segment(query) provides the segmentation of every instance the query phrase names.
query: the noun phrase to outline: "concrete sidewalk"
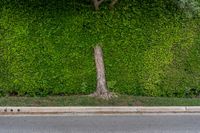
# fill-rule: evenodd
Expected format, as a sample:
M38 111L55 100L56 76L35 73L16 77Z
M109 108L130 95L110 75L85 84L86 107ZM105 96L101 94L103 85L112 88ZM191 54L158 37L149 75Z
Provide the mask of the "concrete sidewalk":
M71 114L130 114L149 113L200 113L200 106L171 106L153 107L139 107L141 106L133 107L122 106L116 107L108 107L102 106L104 107L0 107L0 115L6 115L29 114L66 114L64 113Z

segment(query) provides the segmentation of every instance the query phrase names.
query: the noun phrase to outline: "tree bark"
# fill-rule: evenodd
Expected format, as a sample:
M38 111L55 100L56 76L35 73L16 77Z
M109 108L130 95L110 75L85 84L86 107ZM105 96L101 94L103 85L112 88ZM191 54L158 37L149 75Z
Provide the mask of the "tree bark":
M94 49L94 53L96 66L97 80L96 92L92 94L92 96L99 97L105 99L110 99L112 96L112 94L108 91L107 86L105 74L105 70L103 58L103 53L101 47L97 45Z

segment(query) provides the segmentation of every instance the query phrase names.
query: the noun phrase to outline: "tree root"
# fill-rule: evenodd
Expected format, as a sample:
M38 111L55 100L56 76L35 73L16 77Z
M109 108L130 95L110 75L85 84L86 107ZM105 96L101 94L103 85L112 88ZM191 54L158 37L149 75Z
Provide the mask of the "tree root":
M117 94L109 92L104 93L100 93L96 92L91 94L88 96L100 98L106 100L107 100L118 97Z

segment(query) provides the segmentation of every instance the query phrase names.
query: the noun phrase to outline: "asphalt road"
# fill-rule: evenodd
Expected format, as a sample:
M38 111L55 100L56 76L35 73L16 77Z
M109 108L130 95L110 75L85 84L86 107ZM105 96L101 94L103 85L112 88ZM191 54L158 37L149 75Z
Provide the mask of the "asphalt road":
M114 116L16 116L0 116L0 133L200 133L200 115L139 115L121 116Z

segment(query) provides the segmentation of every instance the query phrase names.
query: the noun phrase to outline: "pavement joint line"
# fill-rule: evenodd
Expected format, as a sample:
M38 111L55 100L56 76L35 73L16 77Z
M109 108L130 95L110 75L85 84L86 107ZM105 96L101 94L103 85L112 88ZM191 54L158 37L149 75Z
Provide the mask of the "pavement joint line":
M9 115L28 114L61 114L65 113L78 114L84 114L82 113L90 114L94 113L95 114L128 114L155 113L200 113L200 106L156 106L151 107L141 106L132 107L126 106L114 106L116 107L109 106L105 106L99 107L101 106L90 107L92 106L85 107L81 106L81 107L76 106L60 107L16 107L6 106L4 107L0 107L0 115Z

